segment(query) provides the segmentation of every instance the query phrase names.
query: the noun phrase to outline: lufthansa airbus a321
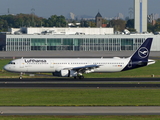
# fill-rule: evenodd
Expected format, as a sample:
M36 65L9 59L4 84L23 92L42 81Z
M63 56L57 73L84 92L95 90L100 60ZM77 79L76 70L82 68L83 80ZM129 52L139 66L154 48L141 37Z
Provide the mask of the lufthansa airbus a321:
M83 74L86 73L98 72L100 73L115 72L119 72L133 69L146 66L152 64L156 63L155 62L154 60L148 59L153 38L147 38L144 42L137 50L134 54L127 58L117 58L119 57L111 58L63 58L25 58L17 59L13 60L6 65L4 66L4 70L11 72L19 72L20 74L20 79L22 79L22 74L25 73L36 73L40 72L45 73L52 73L54 77L55 76L64 77L72 77L82 79L84 78Z

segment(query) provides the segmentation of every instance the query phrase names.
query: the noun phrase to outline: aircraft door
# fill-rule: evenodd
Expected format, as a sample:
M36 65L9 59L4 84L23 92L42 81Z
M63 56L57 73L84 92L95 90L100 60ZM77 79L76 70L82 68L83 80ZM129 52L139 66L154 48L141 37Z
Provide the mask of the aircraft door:
M92 61L88 61L87 63L88 65L92 65L93 64Z
M52 59L50 62L50 68L54 68L55 63L54 62Z
M24 60L25 59L21 59L19 64L20 68L24 68L25 63Z

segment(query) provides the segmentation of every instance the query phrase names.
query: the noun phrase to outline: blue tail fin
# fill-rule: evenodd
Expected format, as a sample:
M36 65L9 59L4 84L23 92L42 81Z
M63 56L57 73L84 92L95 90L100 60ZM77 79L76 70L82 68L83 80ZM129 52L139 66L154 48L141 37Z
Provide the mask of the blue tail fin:
M131 60L134 61L140 61L138 60L148 61L149 53L150 55L150 50L153 38L147 38L144 42L137 50L131 57Z
M124 72L124 70L128 70L140 67L146 66L148 63L148 59L150 52L150 50L153 38L147 38L144 42L137 50L133 55L129 57L130 59L130 60L128 64L123 70Z

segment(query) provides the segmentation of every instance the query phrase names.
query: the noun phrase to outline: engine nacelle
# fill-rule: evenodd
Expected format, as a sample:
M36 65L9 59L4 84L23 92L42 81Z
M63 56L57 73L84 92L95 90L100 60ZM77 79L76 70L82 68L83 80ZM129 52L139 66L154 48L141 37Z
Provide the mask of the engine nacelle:
M94 69L88 69L90 70L86 70L85 73L90 73L94 72Z
M66 77L73 77L77 76L77 71L73 70L60 70L62 71L53 72L53 74L52 72L53 76Z

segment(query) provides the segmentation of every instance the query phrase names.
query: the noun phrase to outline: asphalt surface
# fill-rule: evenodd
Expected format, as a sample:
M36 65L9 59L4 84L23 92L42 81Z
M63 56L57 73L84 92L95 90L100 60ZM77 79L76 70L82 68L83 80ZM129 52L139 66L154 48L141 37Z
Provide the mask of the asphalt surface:
M3 78L4 79L0 79L0 88L160 88L160 78L87 78L80 80L82 79L76 79L76 80L72 78L36 78L31 78L19 80L17 77L17 79L13 78L9 79ZM148 82L150 83L147 83Z
M58 88L76 88L74 89L81 88L121 88L135 88L133 89L142 88L146 88L144 89L153 88L160 88L160 84L157 84L157 82L160 82L160 78L90 78L86 78L82 80L69 78L43 78L34 79L36 78L30 79L24 79L20 80L15 78L11 79L1 78L0 81L0 87L1 89L6 88L53 88L51 89ZM0 115L52 115L160 115L160 106L109 106L105 106L87 107L89 106L81 107L73 107L69 106L63 107L47 107L39 106L35 107L31 106L26 107L10 106L4 107L6 106L1 106L0 109ZM142 84L146 82L150 82L154 83L155 81L155 84ZM116 82L111 84L110 83L110 82Z
M0 58L20 58L22 57L37 58L41 57L39 58L92 58L94 57L98 58L102 57L106 58L111 57L128 57L132 55L135 51L0 51ZM160 51L151 51L150 54L150 59L155 57L159 59L160 59Z
M160 107L152 106L143 106L135 107L131 106L127 106L125 107L0 107L1 115L160 115Z

